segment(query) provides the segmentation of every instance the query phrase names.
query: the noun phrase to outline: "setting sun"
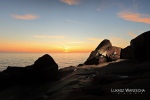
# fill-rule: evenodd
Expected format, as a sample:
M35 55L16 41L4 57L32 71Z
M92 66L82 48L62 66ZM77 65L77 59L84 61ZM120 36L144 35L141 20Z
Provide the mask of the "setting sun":
M65 46L64 48L64 52L67 52L65 53L69 52L69 48L71 48L69 46Z

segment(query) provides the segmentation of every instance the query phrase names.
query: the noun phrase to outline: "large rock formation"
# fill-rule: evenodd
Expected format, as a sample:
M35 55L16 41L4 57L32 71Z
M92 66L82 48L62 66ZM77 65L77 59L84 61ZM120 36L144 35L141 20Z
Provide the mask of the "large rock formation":
M37 78L39 78L43 80L56 80L57 79L58 71L58 65L57 64L51 56L47 54L44 55L36 60L33 65L29 66L28 67L28 68L32 67L30 68L33 69L37 71L38 73L37 74Z
M141 61L148 60L150 59L150 31L146 31L148 32L145 32L136 37L137 38L132 39L130 43L131 43L131 47L133 48L134 55L134 59L137 60Z
M145 32L136 37L130 41L130 45L125 48L122 49L121 54L121 58L124 59L133 59L131 60L138 62L138 61L142 62L140 61L145 61L150 59L150 31L146 31L148 32Z

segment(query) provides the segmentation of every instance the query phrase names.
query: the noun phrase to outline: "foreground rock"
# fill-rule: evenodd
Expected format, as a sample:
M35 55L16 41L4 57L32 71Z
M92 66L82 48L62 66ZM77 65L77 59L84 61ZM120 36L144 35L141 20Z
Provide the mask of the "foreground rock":
M0 73L0 78L1 76L0 80L1 82L0 84L6 86L7 86L18 83L26 83L28 84L35 83L39 82L38 83L49 81L53 81L57 79L58 75L57 76L58 70L58 66L51 56L47 54L45 55L44 55L35 61L36 62L32 65L24 67L9 67L5 70Z
M120 60L116 62L105 63L98 65L87 65L80 67L68 67L61 69L58 70L58 76L59 80L54 81L44 82L40 84L34 83L36 84L15 84L12 86L8 88L2 89L0 91L0 100L83 100L81 99L88 100L131 100L135 99L139 100L143 99L144 100L149 100L150 96L149 97L150 91L150 60L144 62L136 63L131 63L130 61L126 60Z

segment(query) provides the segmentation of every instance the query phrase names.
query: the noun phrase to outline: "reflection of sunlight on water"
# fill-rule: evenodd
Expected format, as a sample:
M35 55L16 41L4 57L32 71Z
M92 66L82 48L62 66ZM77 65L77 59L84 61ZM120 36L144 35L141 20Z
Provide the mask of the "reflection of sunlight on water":
M0 71L4 69L8 66L17 66L22 67L33 64L35 61L36 60L43 55L45 54L43 53L0 53ZM59 67L60 68L71 66L75 66L79 64L84 62L87 58L89 55L89 53L49 53L53 58L55 60Z
M58 63L59 67L60 68L71 66L75 66L79 64L84 62L87 58L89 55L89 53L54 53L50 55L55 59L55 61Z

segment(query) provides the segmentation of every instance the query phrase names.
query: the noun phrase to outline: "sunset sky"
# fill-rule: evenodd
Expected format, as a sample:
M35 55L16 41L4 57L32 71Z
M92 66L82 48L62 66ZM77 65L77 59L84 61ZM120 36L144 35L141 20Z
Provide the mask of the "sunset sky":
M113 45L121 47L125 47L129 44L131 39L144 32L150 30L150 0L0 0L0 52L90 52L95 49L98 44L104 39L110 39Z

